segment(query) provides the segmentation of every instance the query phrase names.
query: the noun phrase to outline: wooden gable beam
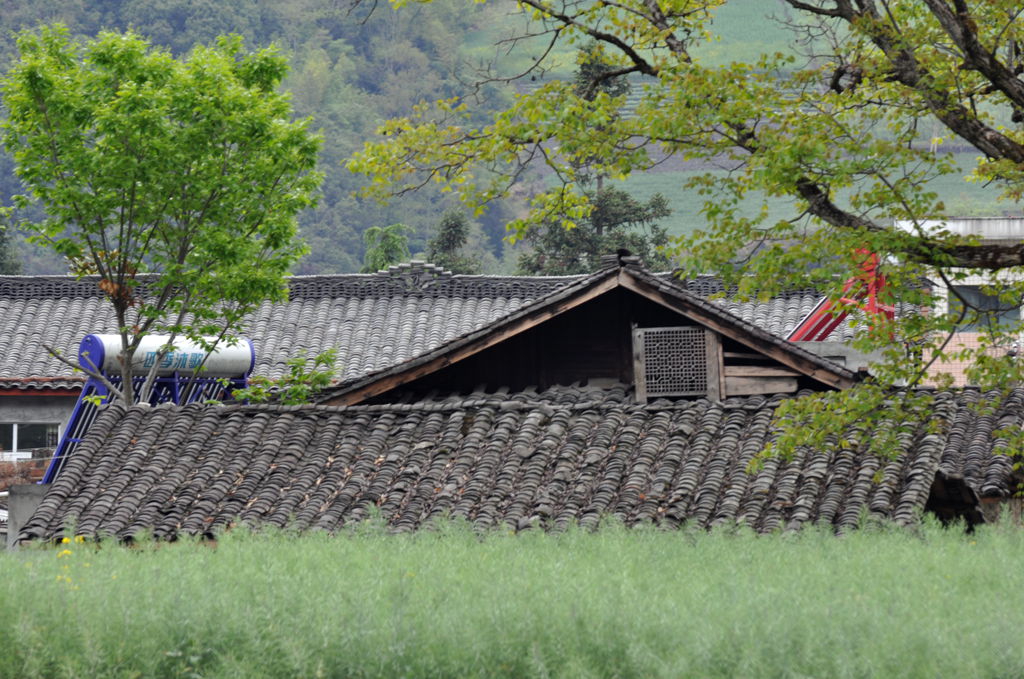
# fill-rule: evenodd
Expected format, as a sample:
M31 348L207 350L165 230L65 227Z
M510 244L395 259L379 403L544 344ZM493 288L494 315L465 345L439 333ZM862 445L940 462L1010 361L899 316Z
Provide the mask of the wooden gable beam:
M651 284L631 274L628 269L619 269L617 274L609 276L553 302L507 320L487 329L479 330L462 340L455 340L447 351L419 361L414 359L405 369L383 371L379 377L372 377L356 385L351 390L320 402L329 405L353 405L379 395L466 359L598 297L618 287L623 287L741 344L829 387L840 389L852 386L853 380L834 373L775 343L749 334L742 328L707 311L683 298L668 294ZM723 373L719 377L723 383L727 376Z
M620 286L617 276L611 275L594 285L523 315L496 325L479 336L470 338L446 352L391 374L384 375L337 396L323 401L325 405L354 405L403 385L470 357L598 297Z
M656 287L634 276L626 269L621 269L617 278L622 287L649 299L756 351L769 357L790 368L827 386L838 389L844 389L853 385L855 381L834 373L775 343L748 334L735 325L726 322L696 305L689 303L684 299L666 293Z

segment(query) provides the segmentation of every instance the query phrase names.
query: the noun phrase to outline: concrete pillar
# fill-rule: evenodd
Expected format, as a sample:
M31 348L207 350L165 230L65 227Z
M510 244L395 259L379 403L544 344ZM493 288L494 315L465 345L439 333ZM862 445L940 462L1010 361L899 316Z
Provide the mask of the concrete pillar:
M7 545L9 549L14 547L18 534L35 512L49 488L49 484L24 484L11 486L9 490L8 505L8 522Z

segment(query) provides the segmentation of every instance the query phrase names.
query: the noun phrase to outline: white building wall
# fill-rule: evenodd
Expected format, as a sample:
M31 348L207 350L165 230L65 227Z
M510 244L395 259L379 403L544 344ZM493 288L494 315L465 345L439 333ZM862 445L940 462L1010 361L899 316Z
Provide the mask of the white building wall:
M1007 217L981 218L953 218L946 220L925 220L920 223L920 227L927 232L943 231L964 236L975 236L985 243L1018 243L1024 241L1024 218ZM1024 270L1016 268L1002 270L990 275L969 274L952 283L959 286L984 286L994 281L1013 282L1024 280ZM953 351L959 348L978 348L980 333L967 331L955 334L946 351ZM947 372L953 375L958 385L968 384L963 372L967 365L956 361L933 365L932 373ZM949 310L949 289L940 277L933 276L933 294L939 299L938 308ZM906 231L917 231L912 223L898 221L895 226ZM1023 337L1018 337L1018 344L1022 343ZM1024 308L1020 315L1024 319Z

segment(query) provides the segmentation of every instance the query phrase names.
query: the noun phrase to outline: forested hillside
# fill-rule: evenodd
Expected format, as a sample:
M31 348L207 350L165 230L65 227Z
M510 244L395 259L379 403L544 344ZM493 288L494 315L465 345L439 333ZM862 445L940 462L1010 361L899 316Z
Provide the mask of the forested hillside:
M554 72L538 73L511 83L496 80L475 88L485 77L484 66L497 60L498 71L488 75L509 76L523 71L546 47L540 42L500 43L504 39L525 34L523 17L511 3L469 4L455 0L439 0L425 5L414 3L394 12L386 2L360 4L355 10L347 0L0 0L0 66L4 71L14 56L14 32L44 23L63 22L74 35L91 36L105 28L132 29L180 56L197 43L206 43L225 33L239 33L252 48L276 43L290 58L292 72L286 80L297 115L312 117L325 138L320 166L325 178L320 205L300 216L302 232L312 251L298 265L296 273L356 272L363 264L365 230L397 223L406 224L412 254L424 253L446 210L455 206L452 199L429 187L382 205L353 195L363 181L342 167L346 158L376 134L376 127L387 118L407 114L417 102L459 95L474 96L471 108L482 122L492 111L504 107L517 90L523 91L552 78L572 78L576 54L568 50L556 56ZM700 48L700 57L715 63L754 59L757 54L791 49L789 32L771 17L788 18L778 0L731 0L718 14L711 29L721 37ZM687 178L709 167L672 161L616 185L644 202L658 192L666 195L671 214L660 221L671 235L686 232L702 223L701 196L679 190ZM471 224L467 251L487 272L514 270L518 255L503 242L505 224L520 212L531 190L552 177L523 176L513 198L499 201ZM950 181L942 188L951 212L965 214L1000 213L981 188ZM24 273L61 272L65 264L39 248L22 243L19 252ZM0 152L0 204L10 204L10 197L21 192L9 156ZM773 198L769 205L782 217L790 217L787 202ZM975 153L956 153L962 167L972 167Z
M326 174L320 206L301 215L302 231L312 250L299 265L297 273L355 271L362 265L362 233L369 227L401 222L410 227L412 252L421 252L449 203L435 191L424 190L384 207L352 196L360 180L343 169L342 161L367 138L384 119L405 113L417 102L462 94L478 79L472 65L493 54L493 48L468 46L462 39L489 31L497 11L484 7L474 10L453 1L412 7L394 13L383 3L371 13L348 10L348 4L325 0L96 0L39 2L0 2L0 64L5 72L15 54L14 32L43 23L63 22L74 35L91 36L105 28L132 29L179 55L198 43L206 43L225 33L239 33L251 47L275 43L290 56L292 70L284 85L291 91L297 116L312 116L324 139L320 170ZM478 219L477 242L500 255L504 224L512 207L502 203ZM61 272L64 264L29 244L21 246L25 273ZM21 192L9 155L0 157L0 200L9 205L11 196ZM507 102L511 87L493 84L477 94L495 107Z

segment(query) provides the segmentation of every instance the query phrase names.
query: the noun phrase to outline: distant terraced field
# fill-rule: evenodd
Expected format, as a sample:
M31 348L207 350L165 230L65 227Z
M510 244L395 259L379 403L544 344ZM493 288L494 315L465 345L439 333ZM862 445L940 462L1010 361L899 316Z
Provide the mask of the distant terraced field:
M711 27L719 37L694 52L706 61L719 64L735 61L750 61L765 53L794 53L793 34L778 21L790 17L780 0L731 0L719 12ZM685 161L679 158L659 159L659 163L649 171L635 175L617 184L638 198L645 199L658 192L666 196L673 210L673 215L663 222L674 235L687 233L705 224L701 209L704 198L684 189L686 182L696 174L711 171L724 173L726 169L705 161ZM978 154L972 147L946 145L941 150L953 153L963 175L944 177L934 183L933 189L938 192L951 215L976 216L994 216L1020 213L1019 206L996 201L996 192L979 184L965 182L963 178L977 162ZM574 64L572 50L564 50L554 59L559 66L539 79L522 81L517 84L518 91L525 93L537 88L547 79L571 77ZM471 36L471 43L481 48L498 37L512 33L516 27L510 22L494 24ZM790 219L798 214L793 200L774 198L767 200L771 219ZM627 111L632 111L641 96L642 79L635 79L635 85L627 98ZM512 58L503 62L508 69L522 69L529 63L523 53L517 57L514 52ZM746 214L753 215L761 205L752 199L746 206Z

